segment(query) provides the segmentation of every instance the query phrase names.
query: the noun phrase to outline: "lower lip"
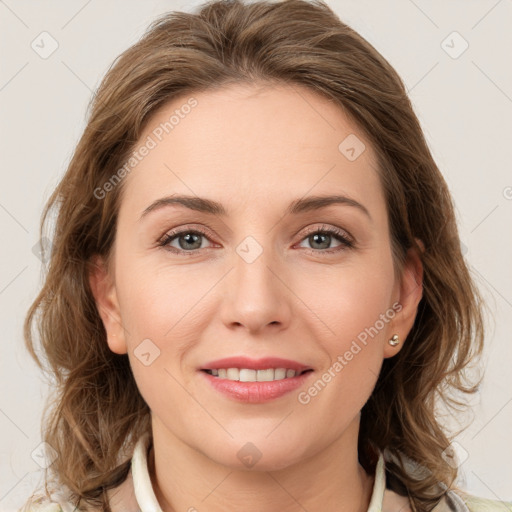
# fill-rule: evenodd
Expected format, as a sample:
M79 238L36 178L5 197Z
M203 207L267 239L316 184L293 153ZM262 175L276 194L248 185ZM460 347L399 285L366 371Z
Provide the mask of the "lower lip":
M298 376L286 378L278 381L260 382L246 382L234 381L213 376L204 371L200 371L212 386L218 391L238 401L248 403L264 403L278 398L299 388L314 371L308 371Z

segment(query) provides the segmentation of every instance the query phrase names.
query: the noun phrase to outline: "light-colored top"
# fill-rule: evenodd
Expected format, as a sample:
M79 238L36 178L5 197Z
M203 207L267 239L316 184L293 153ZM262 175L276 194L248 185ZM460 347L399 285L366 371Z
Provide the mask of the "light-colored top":
M135 447L131 462L131 468L125 481L115 489L108 491L112 512L162 512L153 489L148 468L148 455L151 441L149 434L145 434L138 441ZM408 498L396 493L386 485L385 459L381 451L376 466L374 483L370 502L367 512L412 512ZM443 498L431 512L512 512L512 502L506 502L475 497L461 491L448 490ZM64 498L57 497L57 501L33 504L22 512L81 512L75 506Z

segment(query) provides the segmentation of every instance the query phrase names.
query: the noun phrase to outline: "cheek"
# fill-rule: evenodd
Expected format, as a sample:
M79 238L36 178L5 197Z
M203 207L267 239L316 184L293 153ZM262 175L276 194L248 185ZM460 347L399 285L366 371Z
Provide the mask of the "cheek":
M167 402L182 395L182 390L177 381L183 382L184 373L188 379L189 373L185 365L190 363L186 358L187 353L197 344L200 333L204 331L211 320L211 315L204 310L208 303L208 292L220 280L210 273L202 272L186 265L180 265L173 269L164 263L150 264L138 261L126 259L119 268L119 301L126 333L126 342L132 370L140 392L150 407L157 401L165 387Z
M187 331L197 329L197 322L201 317L197 312L201 307L201 299L212 286L213 282L211 276L207 275L194 266L180 265L170 268L163 258L156 263L148 258L147 261L125 260L119 271L119 293L120 306L123 316L123 322L128 332L132 346L140 338L153 337L164 342L167 338L186 337Z
M395 311L392 307L393 281L392 261L382 258L366 262L362 260L343 268L324 270L309 274L307 280L302 279L298 292L313 313L310 325L313 337L327 356L321 377L324 381L335 382L331 392L338 394L343 403L361 407L368 397L375 383L382 364L384 341L389 334L391 326L390 322L395 315Z
M123 313L127 332L126 339L131 368L140 393L152 411L163 411L179 407L187 397L183 392L183 362L188 351L197 341L197 336L202 327L199 322L203 321L202 317L193 306L198 300L191 301L189 295L182 292L181 284L175 280L170 284L150 274L139 280L141 286L133 288L125 298Z
M321 337L329 342L329 346L334 349L338 347L342 349L346 344L377 323L378 330L386 331L387 322L384 327L379 319L389 311L392 305L393 283L393 273L391 260L367 261L354 259L352 263L344 266L320 268L306 274L295 282L297 296L302 298L317 318L320 328L328 333ZM363 333L359 338L365 338Z

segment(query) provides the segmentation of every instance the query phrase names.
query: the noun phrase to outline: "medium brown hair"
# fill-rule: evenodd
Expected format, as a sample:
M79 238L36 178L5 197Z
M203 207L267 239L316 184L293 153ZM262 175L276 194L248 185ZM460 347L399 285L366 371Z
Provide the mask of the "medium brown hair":
M323 1L292 0L244 3L239 0L223 0L206 3L195 13L170 12L155 20L141 39L116 59L91 101L88 122L65 174L45 206L41 221L41 235L52 211L57 214L45 284L27 314L24 329L26 345L40 367L51 376L55 395L42 420L43 438L59 455L49 468L59 485L67 487L78 502L108 508L106 491L120 484L128 474L134 442L150 428L150 410L138 391L127 356L113 353L108 347L106 333L89 286L90 261L96 255L111 257L123 181L99 200L95 191L109 181L126 161L153 113L173 98L238 83L256 83L302 85L334 102L352 119L371 142L378 157L378 171L385 193L395 269L402 270L408 248L419 249L424 273L424 291L413 327L401 351L394 357L385 359L375 389L362 410L358 448L361 465L370 469L377 448L398 456L397 462L386 464L391 476L401 482L415 510L431 510L456 479L457 470L442 457L451 440L436 416L436 405L441 402L459 412L466 404L455 396L458 392L475 393L480 382L471 384L465 371L482 350L484 333L481 299L462 254L451 195L428 147L402 81L390 64L362 37L343 23ZM429 472L414 480L399 459L404 455ZM41 351L36 352L32 331L35 322L40 336ZM416 239L423 241L423 252Z

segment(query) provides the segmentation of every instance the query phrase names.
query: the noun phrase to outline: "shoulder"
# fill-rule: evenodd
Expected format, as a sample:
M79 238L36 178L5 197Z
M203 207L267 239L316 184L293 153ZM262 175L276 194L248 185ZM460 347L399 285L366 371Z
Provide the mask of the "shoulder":
M451 489L446 492L431 512L512 512L512 502L493 500L472 495L459 489Z
M470 512L512 512L512 501L502 501L475 496L465 492L458 490L455 493L464 503Z
M469 512L512 512L512 501L506 501L494 500L473 495L459 489L450 491L451 500L449 498L450 506L447 510L452 510L456 512L460 510L469 510Z

